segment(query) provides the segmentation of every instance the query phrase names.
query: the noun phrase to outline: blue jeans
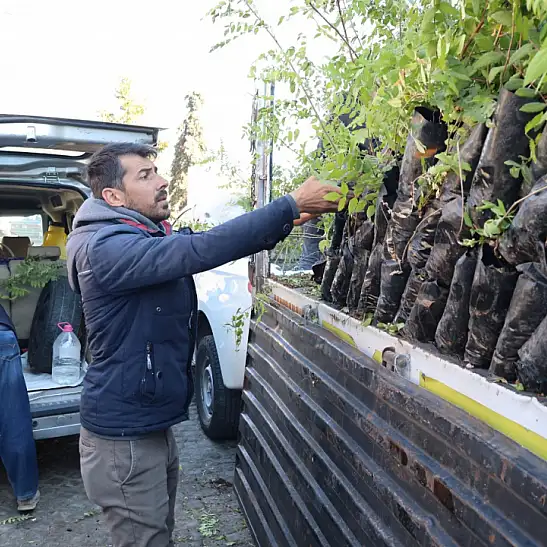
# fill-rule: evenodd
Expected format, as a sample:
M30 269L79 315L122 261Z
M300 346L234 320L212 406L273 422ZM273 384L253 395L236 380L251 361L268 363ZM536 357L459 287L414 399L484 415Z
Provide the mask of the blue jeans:
M0 458L5 466L10 483L18 500L26 500L32 498L38 491L38 468L35 443L33 437L32 422L29 399L23 374L18 344L15 334L9 330L0 330Z

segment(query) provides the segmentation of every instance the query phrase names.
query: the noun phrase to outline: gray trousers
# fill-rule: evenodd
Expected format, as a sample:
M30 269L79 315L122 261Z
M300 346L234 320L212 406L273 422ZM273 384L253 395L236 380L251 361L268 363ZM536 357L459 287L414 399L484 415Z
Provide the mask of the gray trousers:
M173 547L174 512L179 472L178 450L172 430L154 433L136 440L112 440L102 439L82 427L80 437L80 452L81 472L86 492L91 501L102 508L106 521L111 533L114 547Z

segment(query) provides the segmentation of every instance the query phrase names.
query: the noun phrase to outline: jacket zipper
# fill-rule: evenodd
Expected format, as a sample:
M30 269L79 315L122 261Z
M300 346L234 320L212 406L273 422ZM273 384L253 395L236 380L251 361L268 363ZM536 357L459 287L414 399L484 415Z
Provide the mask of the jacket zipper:
M151 371L152 369L151 350L151 344L152 343L148 342L146 348L146 365L148 370Z

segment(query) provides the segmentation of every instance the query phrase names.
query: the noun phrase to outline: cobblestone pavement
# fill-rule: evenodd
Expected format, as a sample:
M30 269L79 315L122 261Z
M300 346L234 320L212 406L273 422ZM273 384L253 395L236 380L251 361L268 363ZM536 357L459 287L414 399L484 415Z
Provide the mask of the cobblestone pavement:
M100 512L86 497L79 471L78 438L72 437L37 442L40 474L41 501L36 511L28 520L12 522L11 517L18 517L14 498L0 463L0 546L5 547L16 547L32 545L39 547L106 547L111 545L110 538ZM212 442L204 436L198 424L195 408L192 412L192 420L176 427L175 432L180 452L181 472L176 511L175 543L179 545L221 547L252 547L253 543L232 488L235 447L235 443L218 444Z

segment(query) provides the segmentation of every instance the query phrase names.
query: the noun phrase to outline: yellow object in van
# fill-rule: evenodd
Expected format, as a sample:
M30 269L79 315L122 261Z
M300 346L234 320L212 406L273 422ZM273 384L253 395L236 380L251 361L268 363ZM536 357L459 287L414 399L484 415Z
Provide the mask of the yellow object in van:
M66 260L66 241L67 237L66 235L64 226L62 224L52 223L49 226L44 238L43 246L58 246L61 252L60 257L62 260Z

